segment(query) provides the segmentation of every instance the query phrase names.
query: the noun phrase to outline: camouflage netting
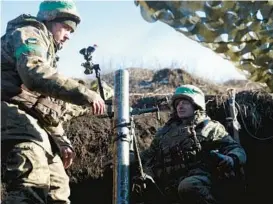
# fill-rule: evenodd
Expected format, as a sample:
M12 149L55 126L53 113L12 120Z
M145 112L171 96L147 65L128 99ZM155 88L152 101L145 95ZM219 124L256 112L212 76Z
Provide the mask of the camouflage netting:
M149 22L154 22L158 20L162 21L191 39L200 43L234 63L236 67L249 73L249 79L259 82L266 83L271 91L273 91L273 0L269 1L135 1L135 4L140 6L141 14L144 19Z

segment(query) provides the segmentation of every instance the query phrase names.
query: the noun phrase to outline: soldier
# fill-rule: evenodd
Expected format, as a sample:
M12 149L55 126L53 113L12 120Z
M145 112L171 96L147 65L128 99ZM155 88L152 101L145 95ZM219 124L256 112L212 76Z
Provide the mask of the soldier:
M184 85L177 88L172 98L172 102L173 112L169 120L156 134L150 148L142 152L141 156L144 169L147 175L145 176L148 180L153 178L167 197L169 197L173 200L180 200L181 203L205 204L212 203L221 203L220 197L226 193L232 193L226 191L223 185L228 183L235 186L235 181L239 174L238 170L246 161L246 155L243 149L226 131L223 125L216 121L212 121L206 114L205 100L204 93L198 88L192 85ZM232 195L227 196L232 198Z
M35 204L54 203L70 203L69 198L70 193L69 180L64 168L68 168L71 164L73 159L73 151L70 143L64 135L62 124L65 120L91 111L95 114L103 114L105 107L104 101L98 94L72 79L63 76L58 73L56 67L56 53L70 37L80 22L80 18L75 5L72 1L43 1L40 5L37 17L23 14L8 23L5 35L1 37L1 126L2 160L6 162L2 169L2 177L7 183L7 195L1 203L31 203Z

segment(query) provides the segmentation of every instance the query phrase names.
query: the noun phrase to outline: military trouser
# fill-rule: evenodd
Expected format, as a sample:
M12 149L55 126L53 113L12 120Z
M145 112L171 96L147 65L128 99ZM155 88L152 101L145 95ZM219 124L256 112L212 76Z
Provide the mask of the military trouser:
M208 176L204 175L193 175L183 179L179 184L178 188L178 192L180 199L182 203L193 204L215 204L216 202L214 197L213 196L211 191L212 183L211 179Z
M69 179L64 169L62 161L59 155L52 156L46 153L46 151L40 146L33 142L24 141L19 143L16 143L9 141L2 142L2 161L5 161L2 167L2 178L7 184L7 195L2 202L2 204L15 204L19 203L24 204L68 203L70 203L68 198L70 194ZM5 153L3 150L3 146L6 151Z

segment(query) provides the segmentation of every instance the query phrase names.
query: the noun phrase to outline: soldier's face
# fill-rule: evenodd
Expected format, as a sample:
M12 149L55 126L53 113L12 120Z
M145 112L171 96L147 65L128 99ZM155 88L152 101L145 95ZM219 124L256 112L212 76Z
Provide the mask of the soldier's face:
M70 35L72 31L71 27L67 25L62 23L57 22L53 24L52 28L52 32L54 39L56 42L57 43L62 46L68 39L69 41Z
M194 115L194 110L195 112L193 104L188 100L186 99L176 99L178 100L176 108L177 113L178 117L182 119L184 118L188 118Z

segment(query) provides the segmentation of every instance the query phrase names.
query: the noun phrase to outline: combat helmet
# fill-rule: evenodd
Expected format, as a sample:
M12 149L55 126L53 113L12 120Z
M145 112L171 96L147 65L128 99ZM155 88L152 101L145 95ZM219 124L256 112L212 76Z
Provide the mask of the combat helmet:
M42 2L41 2L38 13L37 14L37 19L44 22L47 21L47 22L52 21L57 21L65 23L69 25L73 30L74 31L81 20L75 4L72 0L46 0Z
M177 88L176 89L172 97L171 102L173 108L175 108L175 100L178 99L184 98L189 100L199 108L204 111L206 110L205 100L205 96L201 89L198 88L198 87L191 85L183 85Z

